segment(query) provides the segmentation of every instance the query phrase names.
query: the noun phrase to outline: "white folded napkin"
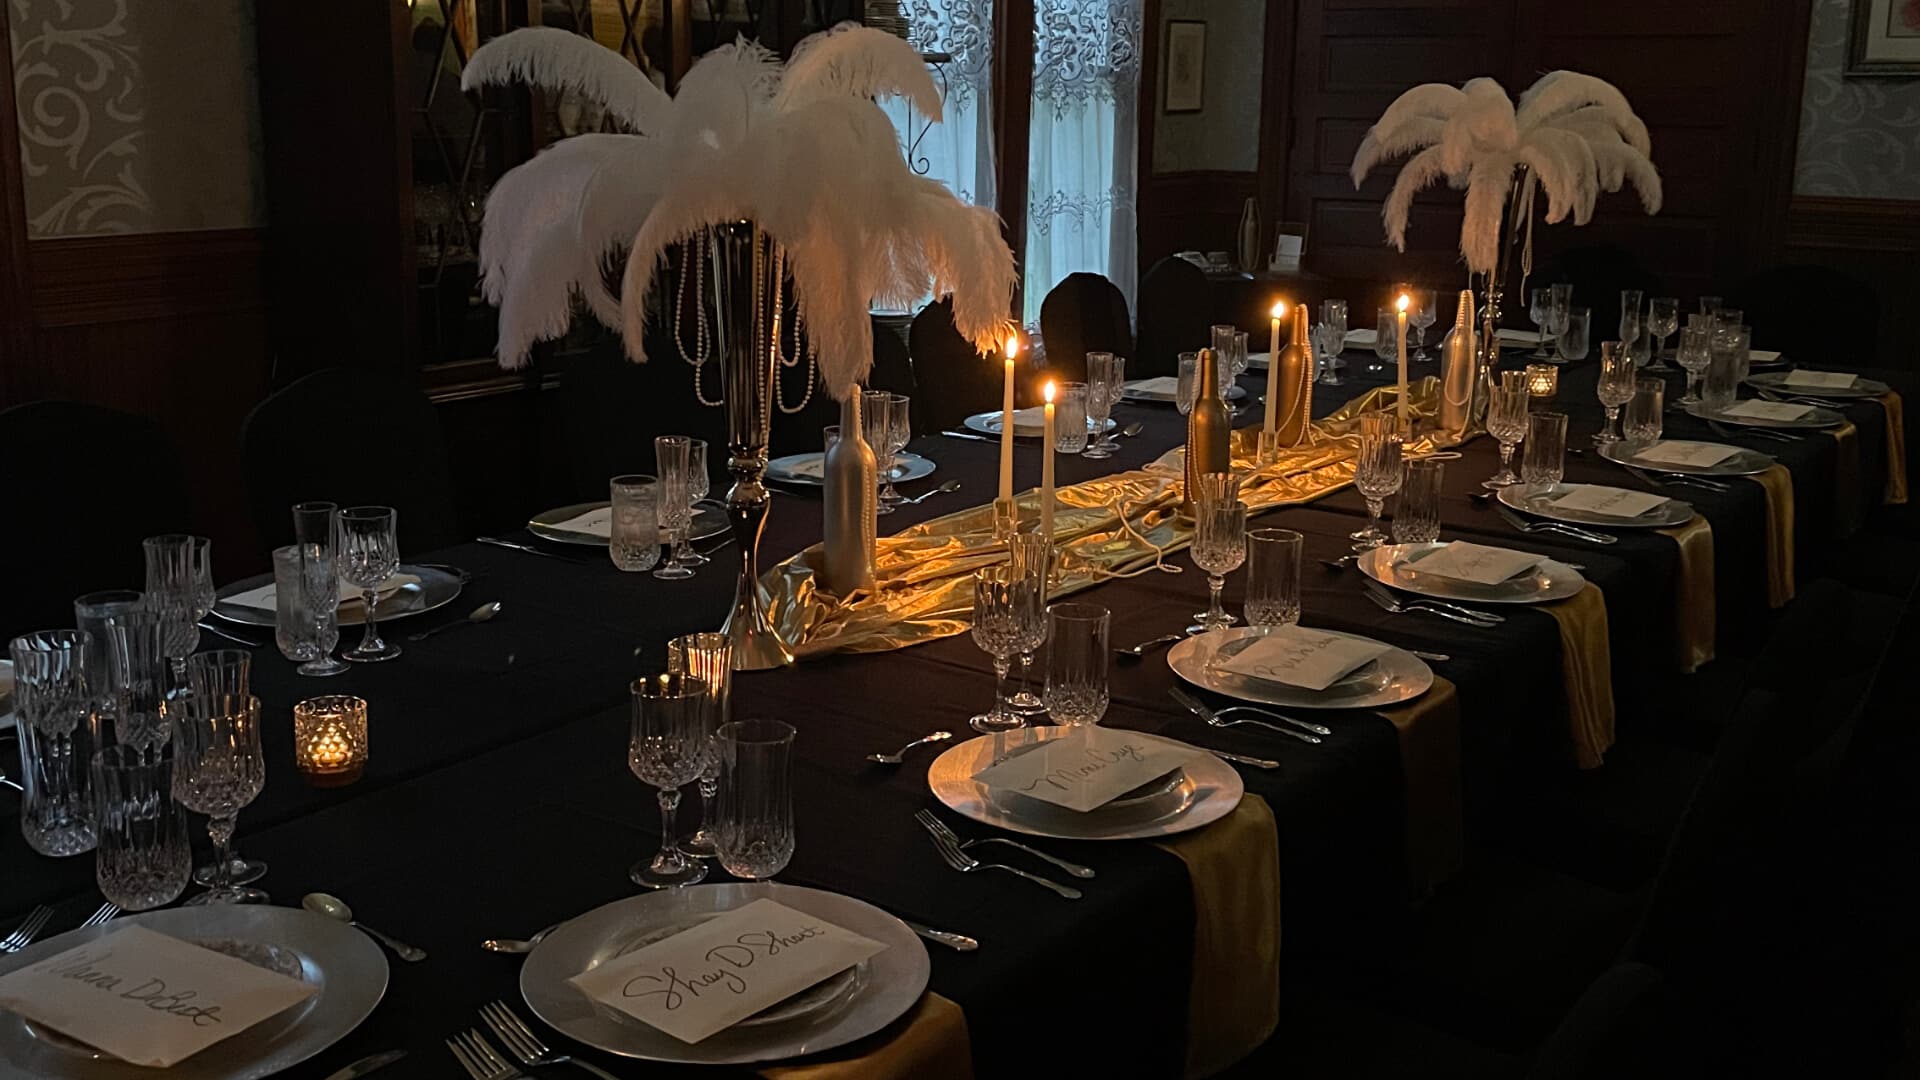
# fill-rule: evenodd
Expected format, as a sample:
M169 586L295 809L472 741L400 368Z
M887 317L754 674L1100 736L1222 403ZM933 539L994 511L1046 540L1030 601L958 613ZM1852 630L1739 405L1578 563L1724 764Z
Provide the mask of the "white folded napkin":
M1171 398L1178 394L1178 378L1173 376L1162 376L1146 379L1133 381L1126 384L1126 389L1137 394L1159 396Z
M1379 642L1342 636L1297 626L1276 627L1258 636L1233 656L1214 659L1211 668L1233 674L1322 692L1354 671L1387 652L1390 647Z
M1721 444L1686 441L1659 441L1635 452L1633 460L1698 468L1709 468L1727 460L1739 453L1738 448Z
M1801 386L1822 389L1843 389L1852 388L1857 382L1859 377L1851 373L1817 371L1806 369L1795 369L1786 376L1784 384L1790 386Z
M221 603L271 613L277 611L277 596L275 585L271 583L225 598ZM375 589L376 595L383 601L402 588L420 583L421 579L415 575L396 572ZM351 585L343 579L338 584L341 610L355 609L362 604L363 591L359 586Z
M1486 585L1498 584L1530 570L1546 559L1543 555L1461 541L1455 541L1416 560L1410 560L1402 564L1416 573L1431 574L1451 579Z
M1547 504L1563 511L1571 510L1624 519L1639 517L1653 509L1670 501L1667 497L1633 490L1607 486L1582 484L1574 486L1569 493Z
M1781 422L1788 422L1801 419L1813 411L1813 407L1802 404L1751 399L1739 403L1724 410L1721 415Z

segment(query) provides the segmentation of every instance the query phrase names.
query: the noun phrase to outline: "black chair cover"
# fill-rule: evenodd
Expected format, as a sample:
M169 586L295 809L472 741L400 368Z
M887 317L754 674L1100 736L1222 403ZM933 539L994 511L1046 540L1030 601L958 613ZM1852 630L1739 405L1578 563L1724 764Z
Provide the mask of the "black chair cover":
M1063 381L1086 381L1086 353L1100 350L1131 359L1135 347L1125 296L1103 275L1079 271L1067 276L1045 296L1039 318L1048 374Z
M967 415L1000 407L1002 396L1003 366L980 356L970 341L961 335L954 324L951 300L942 300L929 305L914 318L909 338L913 372L918 391L916 398L924 406L916 411L915 422L921 435L957 426Z
M1197 350L1209 345L1210 305L1206 276L1199 268L1180 258L1169 256L1152 265L1141 279L1139 289L1138 341L1134 356L1128 361L1128 379L1176 375L1179 352Z

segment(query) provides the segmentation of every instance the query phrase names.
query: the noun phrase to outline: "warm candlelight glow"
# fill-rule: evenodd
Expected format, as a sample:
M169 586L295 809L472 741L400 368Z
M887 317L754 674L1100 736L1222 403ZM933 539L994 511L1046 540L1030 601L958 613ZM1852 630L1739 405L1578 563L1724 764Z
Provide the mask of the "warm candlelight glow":
M1553 364L1528 364L1525 370L1526 385L1530 396L1537 399L1548 400L1554 397L1557 392L1558 367Z
M1409 309L1411 301L1410 296L1402 293L1396 300L1396 310L1404 312Z
M1055 384L1051 379L1044 385L1043 392L1044 400L1048 403L1052 403L1055 398Z
M327 695L300 702L293 709L296 764L311 785L324 787L348 784L358 779L364 770L368 755L367 704L363 699L347 695Z
M1018 334L1009 334L1005 342L1004 351L1007 360L1012 361L1018 354L1020 350L1020 340Z
M1287 309L1286 301L1282 300L1276 302L1271 311L1271 316L1274 320L1278 320L1284 317Z

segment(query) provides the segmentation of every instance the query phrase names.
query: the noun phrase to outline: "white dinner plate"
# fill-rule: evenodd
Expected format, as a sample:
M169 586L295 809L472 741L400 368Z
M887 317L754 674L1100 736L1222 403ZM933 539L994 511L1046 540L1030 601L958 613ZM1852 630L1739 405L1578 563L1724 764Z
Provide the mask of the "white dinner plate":
M319 992L286 1010L221 1041L168 1069L134 1066L47 1031L10 1012L0 1012L0 1076L58 1080L253 1080L279 1073L315 1055L353 1031L381 1000L388 982L388 962L381 948L363 933L343 923L301 909L262 905L220 905L214 904L125 915L102 926L74 930L37 943L16 953L0 954L0 974L5 974L132 924L211 948L316 985Z
M1699 441L1662 439L1657 443L1639 444L1619 441L1602 445L1598 452L1606 460L1649 470L1658 473L1675 473L1708 476L1747 476L1764 472L1776 462L1771 456L1758 451L1728 444ZM1735 454L1710 467L1700 467L1643 459L1639 455L1657 445L1688 447L1714 446L1735 450Z
M460 576L442 567L401 563L395 572L416 577L418 582L405 585L382 597L378 605L378 616L382 624L392 619L433 611L450 603L459 596L463 586ZM276 627L276 613L273 609L258 608L230 603L228 598L272 583L272 574L264 574L240 580L220 589L212 613L235 624L267 628ZM363 625L365 616L364 606L356 603L350 606L343 603L338 613L337 624L342 627Z
M1200 688L1252 703L1319 709L1376 708L1411 700L1423 694L1432 686L1433 672L1424 662L1409 652L1389 645L1388 651L1323 691L1319 691L1215 670L1210 663L1221 649L1261 632L1259 628L1237 627L1195 635L1175 644L1168 654L1168 664L1180 678ZM1319 632L1360 641L1373 641L1363 636L1316 628Z
M769 461L766 474L769 479L796 484L819 485L823 483L823 452L813 452L786 456ZM890 479L897 484L924 478L937 470L934 462L920 455L903 452L897 455Z
M1441 599L1486 603L1529 604L1557 601L1577 594L1586 584L1580 572L1563 563L1548 559L1505 581L1488 585L1418 571L1419 561L1449 546L1447 542L1382 545L1358 557L1356 567L1377 581L1398 590Z
M1063 839L1115 840L1160 837L1198 829L1233 811L1244 793L1244 784L1235 767L1203 750L1169 778L1158 779L1103 806L1084 813L1016 793L992 791L973 776L993 764L1070 733L1070 728L1056 727L1023 728L974 738L944 751L929 767L928 784L935 797L955 812L980 823L1022 834ZM1194 747L1141 732L1128 732L1131 737L1194 751Z
M1614 528L1665 528L1684 524L1694 517L1695 512L1690 503L1669 497L1667 501L1636 517L1622 517L1554 507L1551 502L1587 485L1561 483L1543 491L1536 491L1521 483L1499 489L1498 499L1505 505L1526 514L1554 521L1591 527Z
M1809 406L1810 411L1797 419L1789 421L1781 421L1737 415L1730 415L1724 412L1707 410L1703 403L1690 403L1683 406L1688 414L1708 421L1735 426L1784 429L1822 429L1840 426L1848 421L1842 413L1833 409L1817 406Z
M998 410L971 415L965 419L964 426L972 430L997 437L1001 432L1002 415ZM1016 421L1014 433L1016 437L1024 437L1039 438L1043 433L1041 426L1036 424L1030 428ZM1112 431L1118 425L1109 417L1105 430Z
M1121 394L1122 400L1133 402L1174 404L1177 400L1177 392L1164 392L1142 389L1140 384L1149 380L1136 380L1123 385ZM1244 387L1235 385L1228 387L1225 398L1231 401L1244 399L1248 393Z
M525 958L519 984L526 1003L543 1022L577 1041L623 1057L664 1062L719 1065L774 1061L836 1048L880 1030L918 1004L927 984L931 965L922 942L899 919L859 900L829 892L770 882L699 885L632 896L591 910L557 927ZM692 1045L590 998L568 980L677 930L761 899L770 899L886 945L883 951L725 1030Z
M1788 383L1793 372L1776 372L1749 374L1746 382L1755 388L1780 394L1832 400L1872 398L1889 392L1890 387L1883 382L1858 376L1852 386L1837 388L1819 388Z
M559 528L563 524L591 511L607 509L611 502L603 500L559 507L537 514L528 521L527 528L536 537L558 543L606 548L610 538L592 533ZM724 504L716 500L702 500L696 506L689 533L689 541L702 540L726 532L730 527Z

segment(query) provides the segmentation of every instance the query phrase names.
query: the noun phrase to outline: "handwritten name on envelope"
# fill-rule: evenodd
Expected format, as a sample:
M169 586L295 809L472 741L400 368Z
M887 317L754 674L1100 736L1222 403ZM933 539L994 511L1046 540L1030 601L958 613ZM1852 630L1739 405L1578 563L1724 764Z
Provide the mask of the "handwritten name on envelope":
M1452 579L1487 585L1499 584L1533 568L1546 558L1542 555L1460 541L1455 541L1425 557L1402 565L1415 573L1431 574Z
M1602 485L1579 485L1566 495L1551 501L1550 505L1562 510L1576 510L1601 515L1622 518L1638 517L1669 501L1666 497L1643 492Z
M1799 404L1766 401L1754 399L1745 401L1724 410L1723 415L1780 422L1788 422L1800 419L1813 411L1813 407Z
M1736 455L1738 448L1721 444L1686 441L1660 441L1634 453L1634 460L1699 468L1710 468Z
M570 981L589 996L689 1044L696 1043L884 950L887 946L771 900L761 899L573 977Z
M1234 674L1321 691L1389 650L1383 643L1347 637L1296 626L1275 627L1259 636L1233 656L1215 661L1213 668Z
M1841 389L1854 387L1859 377L1852 373L1816 371L1804 369L1796 369L1787 375L1784 381L1786 385L1812 387L1826 389Z
M132 1064L167 1068L317 993L318 987L139 926L131 925L0 977L0 1006Z
M977 772L972 778L992 789L1022 794L1082 813L1097 809L1121 795L1182 766L1194 756L1192 752L1121 730L1086 727Z

